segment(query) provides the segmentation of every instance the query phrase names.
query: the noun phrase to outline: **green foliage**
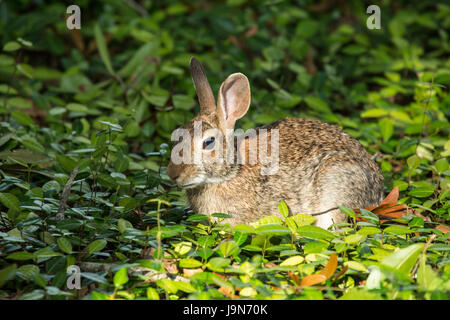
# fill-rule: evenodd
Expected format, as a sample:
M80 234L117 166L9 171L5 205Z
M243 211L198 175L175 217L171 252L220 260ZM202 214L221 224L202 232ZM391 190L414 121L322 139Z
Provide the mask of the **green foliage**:
M126 1L82 1L82 30L68 31L64 17L66 6L60 1L33 2L21 0L0 2L1 49L0 58L0 298L45 299L98 299L448 299L450 273L448 233L450 202L449 140L450 74L448 37L450 6L433 2L386 1L381 4L382 30L366 29L367 11L361 1L349 1L333 9L291 1L229 1L223 2L141 1L144 11ZM229 227L226 223L230 216L224 213L199 214L189 210L184 196L166 175L171 131L189 120L199 111L188 69L189 59L195 55L204 65L214 92L231 72L246 73L252 86L252 104L248 114L237 123L243 130L287 117L309 117L335 124L359 140L380 165L385 181L385 192L398 185L401 203L409 207L408 215L387 222L366 209L339 207L349 218L326 231L313 225L316 218L305 212L290 212L284 200L278 203L279 216L267 216L251 224ZM338 255L336 270L319 286L301 287L298 280L321 274L333 253ZM81 291L67 289L67 266L81 266ZM354 209L359 209L365 221L357 221Z

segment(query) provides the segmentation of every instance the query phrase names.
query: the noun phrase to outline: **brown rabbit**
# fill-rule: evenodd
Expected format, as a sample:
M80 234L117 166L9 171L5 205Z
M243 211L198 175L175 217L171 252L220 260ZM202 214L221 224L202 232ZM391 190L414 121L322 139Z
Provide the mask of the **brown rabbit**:
M316 225L326 229L333 224L344 220L345 215L336 208L341 204L351 208L362 208L380 203L383 195L383 178L376 163L357 140L333 125L310 119L284 119L254 130L255 134L236 136L234 130L235 122L246 114L250 104L250 87L247 77L240 73L231 74L221 85L216 108L214 96L200 63L193 57L190 62L192 77L200 104L200 114L182 128L187 135L180 141L175 142L167 171L170 178L180 187L186 189L187 197L193 210L198 213L209 214L220 212L230 214L232 218L223 220L231 225L253 222L267 215L279 215L278 204L283 199L288 206L291 214L314 214L317 218ZM272 169L266 169L268 162L258 151L262 149L270 151ZM177 161L177 155L189 160L195 161Z

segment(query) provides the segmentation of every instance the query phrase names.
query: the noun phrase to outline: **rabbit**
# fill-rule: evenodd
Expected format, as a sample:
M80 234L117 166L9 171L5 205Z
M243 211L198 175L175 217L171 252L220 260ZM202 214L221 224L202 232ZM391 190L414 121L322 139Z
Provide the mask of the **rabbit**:
M190 62L191 75L200 105L200 113L186 125L181 128L188 133L191 144L184 139L174 142L167 170L168 177L186 191L186 195L193 212L209 215L213 213L226 213L232 217L222 220L232 226L254 222L265 216L274 215L282 218L277 205L282 199L288 205L290 215L303 214L313 214L316 218L315 225L327 229L334 224L345 221L345 215L336 207L343 205L352 208L362 208L377 204L383 199L383 179L378 166L361 144L351 136L334 125L311 119L287 118L256 129L256 135L246 137L238 143L234 132L235 122L246 114L250 105L250 86L247 77L241 73L233 73L221 84L216 105L214 96L200 62L193 57ZM251 143L257 141L258 148L262 144L258 139L263 133L271 138L276 132L279 138L267 142L271 152L278 154L278 168L270 174L262 174L262 158L258 157L256 162L250 163ZM187 163L173 160L176 148L179 155L195 157L194 150L202 157L200 161ZM234 161L223 161L232 148L236 149L235 154L229 157ZM225 143L220 144L216 134L222 134ZM222 161L211 161L214 155ZM243 162L235 161L244 158Z

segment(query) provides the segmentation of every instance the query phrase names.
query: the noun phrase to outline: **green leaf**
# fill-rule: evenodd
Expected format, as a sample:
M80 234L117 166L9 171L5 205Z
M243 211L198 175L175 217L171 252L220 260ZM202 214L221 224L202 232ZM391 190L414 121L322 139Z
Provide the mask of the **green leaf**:
M382 117L388 115L388 111L383 109L379 109L377 108L375 109L371 109L364 112L361 115L362 118L366 118L375 117L373 118Z
M101 173L100 172L97 176L97 177L99 184L107 188L115 189L117 186L117 184L114 178L109 175Z
M376 234L381 233L381 230L379 228L373 227L364 227L357 231L359 232L356 233L363 235L372 235Z
M66 109L70 111L81 113L87 113L89 109L88 108L87 106L77 103L70 103L66 105Z
M420 164L420 158L418 156L414 155L413 155L406 159L406 163L407 163L409 168L412 169L416 169Z
M302 226L297 229L297 233L301 236L313 239L318 239L329 240L335 238L334 234L317 226L307 225L309 226Z
M156 289L151 287L148 287L146 293L148 299L151 300L160 300L159 294L158 293Z
M232 261L228 258L213 257L215 258L211 258L207 264L207 267L213 271L219 272L223 272L225 267L229 266L231 262Z
M424 254L421 259L417 274L417 283L424 289L428 291L432 291L437 289L442 281L439 279L437 275L430 266L426 264L426 257Z
M70 173L74 170L77 165L77 162L71 158L70 158L66 156L57 154L56 157L56 158L58 162L65 171Z
M178 290L188 293L192 293L197 291L190 283L181 281L173 281Z
M58 194L59 193L61 189L60 185L57 181L53 180L51 180L47 182L42 186L42 191L45 192L47 192L51 190L55 190Z
M283 223L283 222L279 217L275 216L266 216L262 218L261 218L256 222L250 223L251 226L256 228L256 227L268 224L277 224L282 225Z
M441 174L447 170L449 166L449 164L446 158L441 158L443 159L440 159L435 162L435 166L438 173Z
M200 248L197 250L197 254L202 258L205 260L206 260L211 256L213 255L214 251L210 248Z
M236 225L232 228L237 232L246 233L246 234L250 233L254 233L256 232L254 228L248 225L244 224L240 224Z
M178 290L179 289L175 281L174 281L167 279L161 279L157 281L156 282L157 286L158 286L168 293L171 294L175 294Z
M365 235L358 233L356 234L352 234L344 238L344 242L348 243L349 244L357 244L366 239L366 235Z
M232 216L228 214L222 213L214 213L210 215L213 217L223 219L232 218Z
M185 220L188 221L198 222L201 221L208 221L209 219L207 215L201 214L195 214L190 216Z
M287 205L284 200L283 200L278 203L278 207L279 211L284 218L287 218L289 215L289 210Z
M392 268L405 274L409 273L416 262L424 246L424 243L417 243L410 246L398 250L388 256L381 261L382 265Z
M44 153L45 151L45 149L36 139L29 137L25 138L24 137L21 141L22 144L25 148L35 152Z
M379 294L370 292L364 289L358 288L353 288L340 297L339 300L381 300L382 298Z
M311 96L309 96L304 99L308 106L312 109L318 112L323 112L325 113L330 112L330 109L328 105L321 99L317 97Z
M433 187L431 186L422 186L420 187L414 188L414 189L408 192L408 195L415 197L422 198L428 197L432 195L434 192L435 191Z
M225 241L227 242L223 242L219 247L219 251L222 255L224 257L239 255L240 249L236 242L234 241Z
M388 141L392 136L392 135L394 132L394 126L395 122L392 119L388 118L384 118L380 120L379 121L379 127L384 141Z
M127 267L123 267L116 272L113 279L114 285L116 287L120 287L129 281L128 275L127 272L128 268Z
M9 41L11 42L7 42L3 47L3 51L10 52L19 50L21 47L22 46L18 43L14 41Z
M345 206L338 206L338 208L339 208L341 212L345 213L346 215L350 217L355 218L356 216L355 212L351 209Z
M98 24L96 24L94 28L94 32L98 50L101 58L106 68L110 74L114 74L114 72L111 63L109 53L107 48L105 39L101 30Z
M174 248L174 251L180 255L184 255L188 253L191 249L192 247L192 243L187 241L183 241L175 244L173 244Z
M23 112L17 111L13 111L15 112L11 112L11 117L15 120L21 124L25 126L30 126L35 124L32 118L27 114Z
M363 272L368 272L368 269L361 263L357 261L346 261L345 263L344 261L344 266L346 266L350 269L351 269Z
M18 251L20 252L16 252L9 254L6 258L8 259L22 261L26 260L30 260L34 258L34 257L33 253L28 252L24 251Z
M72 252L72 245L70 241L67 238L61 237L57 239L57 243L59 248L64 252L68 254L71 254Z
M383 230L386 233L398 235L403 235L413 233L414 231L406 227L402 226L390 226Z
M8 281L14 278L16 274L17 266L16 264L12 264L0 270L0 288Z
M92 254L94 252L98 252L102 250L106 247L107 243L107 241L103 239L99 239L101 240L96 240L89 244L88 246L88 250L89 254Z
M34 257L38 263L45 261L49 259L57 256L61 256L61 253L55 252L50 248L52 247L46 247L34 252Z
M118 221L118 229L120 233L122 233L128 228L133 228L133 225L127 220L120 218Z
M288 258L281 263L280 266L285 267L289 267L296 266L304 261L304 258L301 256L297 255Z
M1 203L6 207L17 212L20 211L20 203L16 196L10 193L0 193L0 203Z
M234 234L234 241L238 244L236 245L240 246L246 241L248 237L248 233L237 231L235 231Z
M288 228L284 226L277 224L264 224L266 225L259 226L256 230L257 234L269 236L278 235L283 235L290 234L290 232Z
M298 214L288 218L292 218L292 219L298 227L309 225L310 225L316 221L318 219L314 217L314 216L306 214Z
M188 258L180 260L179 265L180 267L185 268L197 268L201 266L202 266L202 262L199 261L194 259Z
M38 266L31 264L27 264L29 265L24 265L18 268L16 272L17 276L18 276L25 280L30 280L40 273L40 270Z

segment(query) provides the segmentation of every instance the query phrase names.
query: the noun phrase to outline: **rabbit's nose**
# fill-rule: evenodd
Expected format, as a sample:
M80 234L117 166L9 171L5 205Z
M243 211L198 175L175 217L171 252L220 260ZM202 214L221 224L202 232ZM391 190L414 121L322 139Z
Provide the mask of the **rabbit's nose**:
M177 179L180 175L181 171L181 167L173 164L174 163L170 162L167 168L167 173L170 179L174 181L178 180Z

